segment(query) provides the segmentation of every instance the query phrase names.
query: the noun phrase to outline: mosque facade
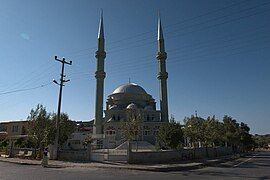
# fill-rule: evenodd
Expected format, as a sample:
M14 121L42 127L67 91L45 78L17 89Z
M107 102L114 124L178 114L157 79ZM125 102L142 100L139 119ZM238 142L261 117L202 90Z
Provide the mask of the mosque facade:
M101 15L98 34L98 50L96 51L97 69L95 73L96 81L96 95L95 118L93 126L93 135L94 143L100 148L115 148L123 143L127 140L124 133L125 125L133 121L137 121L139 123L139 127L133 140L142 141L146 141L154 146L157 141L157 136L160 126L164 123L168 122L168 111L167 88L167 82L168 74L166 71L166 65L167 53L166 55L162 29L160 17L158 20L158 36L157 40L158 50L156 58L158 63L158 69L157 78L159 82L160 96L160 111L156 107L156 100L140 86L134 83L129 83L118 86L107 98L105 111L103 108L104 86L104 81L106 74L104 71L104 62L106 57L103 21L103 16ZM103 111L105 115L103 118Z

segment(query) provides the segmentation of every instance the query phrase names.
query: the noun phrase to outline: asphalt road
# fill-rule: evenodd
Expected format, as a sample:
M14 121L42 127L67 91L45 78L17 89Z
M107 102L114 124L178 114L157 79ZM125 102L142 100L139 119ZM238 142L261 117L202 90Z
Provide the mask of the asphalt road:
M121 180L124 179L133 180L154 179L152 180L167 179L165 180L182 178L189 179L270 179L270 152L257 152L253 154L244 158L241 158L235 161L223 163L215 166L216 167L208 167L200 169L188 171L168 172L152 172L140 171L109 169L83 168L43 168L39 166L20 165L9 163L0 162L0 180L47 180L64 179L62 180L99 179Z

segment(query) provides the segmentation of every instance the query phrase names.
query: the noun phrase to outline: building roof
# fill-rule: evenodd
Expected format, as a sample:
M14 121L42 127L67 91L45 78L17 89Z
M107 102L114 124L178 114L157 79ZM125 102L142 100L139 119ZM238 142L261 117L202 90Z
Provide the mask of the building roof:
M127 83L129 84L125 84L120 86L114 90L112 94L124 93L131 94L147 94L147 92L140 86L134 83Z
M0 122L0 124L5 124L18 123L26 123L29 121L27 120L8 120Z

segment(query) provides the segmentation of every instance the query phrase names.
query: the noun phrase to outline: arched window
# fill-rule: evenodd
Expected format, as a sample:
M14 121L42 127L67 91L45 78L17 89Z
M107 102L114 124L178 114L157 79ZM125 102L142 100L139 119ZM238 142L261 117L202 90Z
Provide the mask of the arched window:
M106 131L106 135L107 135L111 136L116 134L116 130L112 127L111 126L107 128Z
M150 134L150 128L147 126L143 126L143 135L145 136L149 136Z

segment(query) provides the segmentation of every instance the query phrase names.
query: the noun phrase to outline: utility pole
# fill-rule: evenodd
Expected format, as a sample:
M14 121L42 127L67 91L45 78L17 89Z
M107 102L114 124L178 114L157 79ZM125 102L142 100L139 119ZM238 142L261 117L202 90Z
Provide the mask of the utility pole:
M53 80L54 83L60 86L59 94L58 105L57 115L56 124L56 135L55 139L54 148L53 159L58 159L58 155L59 139L59 125L60 119L61 107L62 95L62 91L64 84L65 83L70 81L69 79L67 80L63 79L67 76L64 75L64 68L65 64L72 65L72 61L67 62L65 59L66 58L58 59L57 55L56 57L55 55L55 60L61 63L62 63L62 67L60 77L60 83L59 83L55 80Z

